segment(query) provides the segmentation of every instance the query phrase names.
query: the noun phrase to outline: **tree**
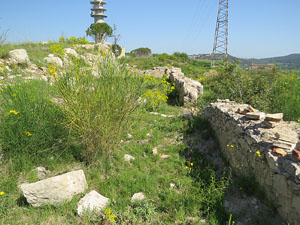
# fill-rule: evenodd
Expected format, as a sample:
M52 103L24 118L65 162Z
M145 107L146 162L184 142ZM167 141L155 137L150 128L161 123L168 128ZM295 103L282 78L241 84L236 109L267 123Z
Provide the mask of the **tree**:
M106 37L107 36L111 36L113 32L112 28L107 24L105 23L93 23L95 24L91 24L89 28L88 28L86 32L87 36L91 36L95 38L95 42L97 43L104 42Z

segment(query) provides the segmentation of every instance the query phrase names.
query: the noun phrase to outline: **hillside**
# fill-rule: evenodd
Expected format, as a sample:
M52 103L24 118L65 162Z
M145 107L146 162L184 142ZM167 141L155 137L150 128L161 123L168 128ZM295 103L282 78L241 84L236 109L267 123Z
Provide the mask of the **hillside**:
M284 69L300 69L300 54L289 54L291 55L284 56L267 58L259 59L242 59L241 64L245 66L248 66L252 64L252 63L257 64L275 64L281 68Z
M291 70L300 69L300 54L289 54L291 55L275 57L258 59L254 58L248 59L239 58L229 55L228 57L229 61L233 61L240 60L240 64L242 67L247 68L253 64L275 64L282 69L286 69ZM194 55L189 55L189 58L193 59L202 60L211 60L211 55L209 54L192 54ZM223 58L220 54L219 58Z

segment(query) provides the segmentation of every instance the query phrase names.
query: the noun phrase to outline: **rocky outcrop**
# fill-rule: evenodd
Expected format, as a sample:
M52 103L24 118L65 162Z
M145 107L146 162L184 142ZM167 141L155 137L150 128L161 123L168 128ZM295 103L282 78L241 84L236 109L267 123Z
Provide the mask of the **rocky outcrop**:
M179 96L179 100L181 104L195 105L196 104L198 99L203 93L203 85L199 82L186 77L185 77L180 68L171 68L170 72L168 76L169 79L171 83L174 83L175 87L175 88L178 92Z
M35 207L39 207L45 205L57 205L69 201L76 195L84 192L88 187L85 176L83 170L77 170L79 171L74 171L61 175L53 177L33 183L27 184L22 184L20 187L21 190L28 203Z
M229 162L236 173L245 176L253 175L258 183L263 187L268 198L272 200L276 205L279 213L288 223L300 223L300 159L297 154L298 150L297 143L299 143L300 125L295 122L287 122L282 120L283 114L266 114L254 109L250 105L239 104L226 100L221 100L211 104L204 109L202 116L209 120L219 140L221 149L223 154Z
M26 50L24 49L17 49L10 51L8 55L9 55L9 59L10 63L18 64L25 63L30 63L30 61Z

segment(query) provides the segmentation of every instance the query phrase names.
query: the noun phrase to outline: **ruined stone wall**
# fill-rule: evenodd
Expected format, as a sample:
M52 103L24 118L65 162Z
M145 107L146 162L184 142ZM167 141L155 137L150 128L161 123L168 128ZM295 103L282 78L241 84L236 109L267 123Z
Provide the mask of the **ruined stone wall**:
M227 159L236 173L245 176L254 175L256 180L265 191L267 197L273 201L277 207L279 213L288 223L295 224L300 222L300 152L298 151L300 146L299 140L300 128L299 124L295 122L286 122L281 119L283 114L276 114L270 115L257 111L248 105L235 103L228 100L219 100L215 103L213 103L204 109L202 117L209 120L220 142L220 147L223 154Z

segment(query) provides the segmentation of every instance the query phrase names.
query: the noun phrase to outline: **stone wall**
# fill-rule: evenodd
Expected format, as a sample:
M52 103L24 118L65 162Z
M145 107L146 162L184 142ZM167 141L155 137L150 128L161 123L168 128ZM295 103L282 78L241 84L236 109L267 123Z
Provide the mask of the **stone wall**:
M170 81L170 82L174 84L176 90L177 90L179 97L179 102L182 104L193 105L197 104L197 101L199 97L203 94L203 85L199 82L192 79L184 76L184 74L181 70L181 68L169 67L155 67L151 70L147 70L143 73L157 78L161 78L165 75L167 75L167 77Z
M295 224L300 222L300 150L300 145L299 141L300 127L298 123L294 122L287 122L282 120L282 114L275 114L271 115L260 112L248 105L235 103L228 100L219 100L215 103L213 103L204 109L202 117L209 120L219 140L222 153L229 162L236 173L245 176L254 175L255 179L265 191L268 198L274 202L277 207L279 213L288 223Z

